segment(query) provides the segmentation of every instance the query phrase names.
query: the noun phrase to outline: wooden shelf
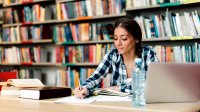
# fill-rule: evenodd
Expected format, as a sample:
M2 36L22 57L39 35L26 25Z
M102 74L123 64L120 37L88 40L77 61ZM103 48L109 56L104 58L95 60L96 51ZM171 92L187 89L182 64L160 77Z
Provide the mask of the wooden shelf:
M70 22L83 21L90 20L103 19L110 18L123 17L127 15L124 13L123 14L111 15L98 16L92 17L84 17L85 19L76 18L72 19L60 20L46 20L41 22L37 22L23 23L6 24L3 24L4 29L6 27L24 26L31 25L49 24L54 24L65 23Z
M57 23L57 20L46 20L42 22L37 22L25 23L21 23L7 24L3 24L3 27L10 27L21 26L34 25L46 24L50 24Z
M70 67L76 66L89 67L95 67L99 65L96 63L66 63L62 65L65 66L72 66Z
M178 35L176 40L174 37L173 39L168 37L158 38L149 38L143 39L142 43L143 42L150 42L163 41L182 41L195 40L200 40L200 36L195 36L192 38L190 38L180 39ZM192 36L191 35L191 37L192 37Z
M81 21L90 20L103 19L110 18L123 17L127 15L124 13L122 14L116 14L112 15L114 14L108 15L99 16L89 17L85 17L86 19L75 18L73 19L59 20L57 20L57 23L70 22Z
M142 10L146 10L151 9L160 8L159 4L158 6L150 6L138 7L126 8L126 11L133 11Z
M54 41L51 39L46 39L42 40L36 40L24 42L0 42L0 45L14 45L27 44L42 44L47 43L51 43Z
M34 40L31 42L36 43L52 43L54 41L51 39L45 39L43 40Z
M97 41L92 41L78 42L60 42L56 44L58 45L82 45L95 44L102 44L113 43L113 40L95 40Z
M62 66L61 62L60 64L58 63L44 62L40 62L42 63L32 63L28 64L30 63L25 64L17 63L0 63L0 66L25 66L29 67L30 65L30 67L35 66L33 67L37 66L35 67L40 66L48 66L46 67L55 66Z
M20 66L22 64L18 63L0 63L0 66Z
M62 66L61 62L60 64L58 63L45 62L42 62L40 63L33 63L32 66Z
M7 4L3 4L3 7L11 7L18 6L26 4L33 4L45 2L49 2L52 1L53 2L55 0L33 0L33 2L19 3L15 3Z
M97 16L93 17L88 17L88 19L82 19L76 18L72 19L60 20L46 20L42 22L36 22L26 23L28 24L24 23L20 23L8 24L3 24L3 27L10 27L19 26L32 25L47 24L54 24L52 23L56 24L63 23L71 22L80 21L93 20L100 19L113 18L126 16L125 12L124 14L112 15ZM85 18L87 18L86 16Z
M17 45L22 43L20 42L0 42L0 45L9 45L7 46L12 45Z
M179 2L175 3L173 3L169 4L171 3L167 4L169 3L160 5L152 6L148 6L138 7L126 8L126 11L131 11L146 10L155 9L164 8L175 7L186 6L195 4L199 4L200 2L200 1L196 2L192 2L178 3Z
M57 23L57 20L46 20L42 22L35 22L31 23L34 25L43 24L48 24Z
M61 3L66 2L75 1L77 0L56 0L57 3Z
M3 24L2 28L3 27L10 27L21 26L23 24L19 23L14 23L16 24Z
M57 45L83 45L98 44L105 44L112 43L115 41L113 40L95 40L97 41L92 41L78 42L59 42L55 44ZM200 40L200 36L195 36L191 39L192 38L180 39L179 39L177 35L177 39L172 39L168 37L153 38L147 38L142 40L142 42L154 42L169 41L181 41L196 40Z

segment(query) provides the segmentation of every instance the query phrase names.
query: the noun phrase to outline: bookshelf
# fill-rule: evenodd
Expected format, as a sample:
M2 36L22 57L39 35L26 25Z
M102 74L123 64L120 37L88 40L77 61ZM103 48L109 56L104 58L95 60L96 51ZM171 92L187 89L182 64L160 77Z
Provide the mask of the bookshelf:
M38 78L43 81L44 84L51 85L55 85L56 82L50 79L55 79L57 70L62 70L63 68L61 63L56 61L56 57L55 52L56 47L53 40L53 28L56 22L55 0L41 0L19 1L15 1L5 0L3 4L2 3L3 9L3 36L0 43L1 49L0 48L1 58L1 62L0 66L4 68L5 66L11 70L16 69L18 72L19 78Z
M186 62L200 62L200 22L189 22L194 25L192 26L183 27L184 31L181 31L183 25L188 25L187 20L183 23L179 20L180 24L172 22L179 19L185 20L184 18L191 20L199 20L200 12L200 1L183 0L183 1L178 0L174 3L159 3L155 0L86 0L77 1L75 0L41 0L26 2L9 2L11 0L5 0L6 2L0 4L0 7L3 7L3 20L5 20L2 25L3 30L0 45L1 62L0 65L4 69L7 67L18 70L21 78L27 77L26 78L35 76L41 78L44 83L49 85L68 86L75 88L79 77L82 83L94 71L101 59L108 50L114 47L112 37L113 32L112 26L115 20L123 17L127 15L132 15L140 24L144 32L144 36L142 44L146 46L151 46L157 53L160 61L169 62L179 61ZM19 52L12 55L16 56L20 55L17 61L9 61L13 59L10 54L5 56L5 51L12 54L12 51ZM28 51L34 51L31 56L26 57L30 52ZM150 24L155 26L151 29ZM166 20L170 18L170 22ZM148 4L143 4L144 2Z
M199 49L200 36L199 27L199 7L200 1L196 0L197 1L187 0L176 0L175 2L161 3L157 3L160 1L155 1L151 4L148 0L136 1L138 0L134 0L132 1L128 1L134 5L129 5L126 10L127 15L133 15L135 18L140 24L143 30L143 45L151 46L156 52L160 61L165 62L192 62L199 63L200 61L200 57L199 59L200 54ZM163 1L166 2L168 1Z
M79 77L81 82L83 82L86 78L90 76L92 72L90 71L94 71L100 61L102 57L107 51L110 47L111 49L113 43L112 36L113 31L111 31L107 30L108 26L113 26L113 20L123 17L126 15L125 8L126 7L121 5L126 3L125 2L125 1L116 0L108 1L93 0L83 1L74 1L58 0L60 1L56 1L57 5L57 9L59 7L57 15L58 24L61 23L62 25L65 24L69 25L72 30L71 38L67 41L62 41L62 39L58 39L56 43L58 45L65 46L66 54L70 54L65 56L65 62L62 66L66 66L66 71L68 76L67 76L69 80L68 81L74 80L74 82L68 82L67 85L73 88L77 86L78 85L77 81L78 81L76 77ZM65 12L65 8L70 5L71 7L72 5L71 9L73 9L77 11L74 15L70 15L70 13L66 10ZM110 11L109 8L103 8L102 4L104 3L106 5L103 7L110 7ZM81 12L80 9L81 9L86 12ZM87 4L85 8L83 4ZM75 31L75 34L73 34L73 31ZM118 2L123 2L122 4ZM78 29L73 29L76 27ZM113 5L116 4L116 6ZM91 30L88 29L93 29ZM102 29L103 31L100 30Z

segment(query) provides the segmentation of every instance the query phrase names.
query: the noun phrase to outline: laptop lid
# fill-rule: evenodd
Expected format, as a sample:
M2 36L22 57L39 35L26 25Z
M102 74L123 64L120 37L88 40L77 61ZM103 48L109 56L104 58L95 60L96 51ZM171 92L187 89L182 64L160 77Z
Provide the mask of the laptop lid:
M200 97L200 64L194 63L152 63L148 65L147 77L146 79L147 83L145 91L145 95L147 103L158 102L188 102L199 101Z

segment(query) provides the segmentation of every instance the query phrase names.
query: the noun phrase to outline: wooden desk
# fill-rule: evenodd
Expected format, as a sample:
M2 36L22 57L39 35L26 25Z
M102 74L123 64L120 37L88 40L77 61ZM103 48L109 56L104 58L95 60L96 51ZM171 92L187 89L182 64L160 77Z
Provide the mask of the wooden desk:
M20 99L20 98L8 96L1 96L0 99L0 112L135 112L133 111L138 112L170 112L196 112L200 110L200 102L188 103L167 103L151 104L147 104L145 107L141 108L134 108L131 106L131 102L95 102L91 104L56 104L52 102L56 99L40 100Z

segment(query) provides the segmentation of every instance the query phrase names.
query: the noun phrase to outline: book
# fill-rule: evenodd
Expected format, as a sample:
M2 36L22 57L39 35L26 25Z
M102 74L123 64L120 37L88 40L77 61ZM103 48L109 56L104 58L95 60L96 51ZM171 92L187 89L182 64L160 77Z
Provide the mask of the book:
M60 87L50 86L46 86L44 87L40 87L28 88L24 88L20 90L20 98L34 99L38 100L43 99L53 98L62 97L71 96L72 92L72 89L67 87Z
M8 79L7 82L0 82L0 85L5 86L12 86L20 88L23 87L44 87L43 83L38 79Z
M13 86L2 86L1 93L1 95L20 95L20 89L22 88L18 88Z
M106 89L95 90L93 94L96 95L103 95L116 96L120 96L124 97L130 95L130 93L121 92L113 89L108 88Z

